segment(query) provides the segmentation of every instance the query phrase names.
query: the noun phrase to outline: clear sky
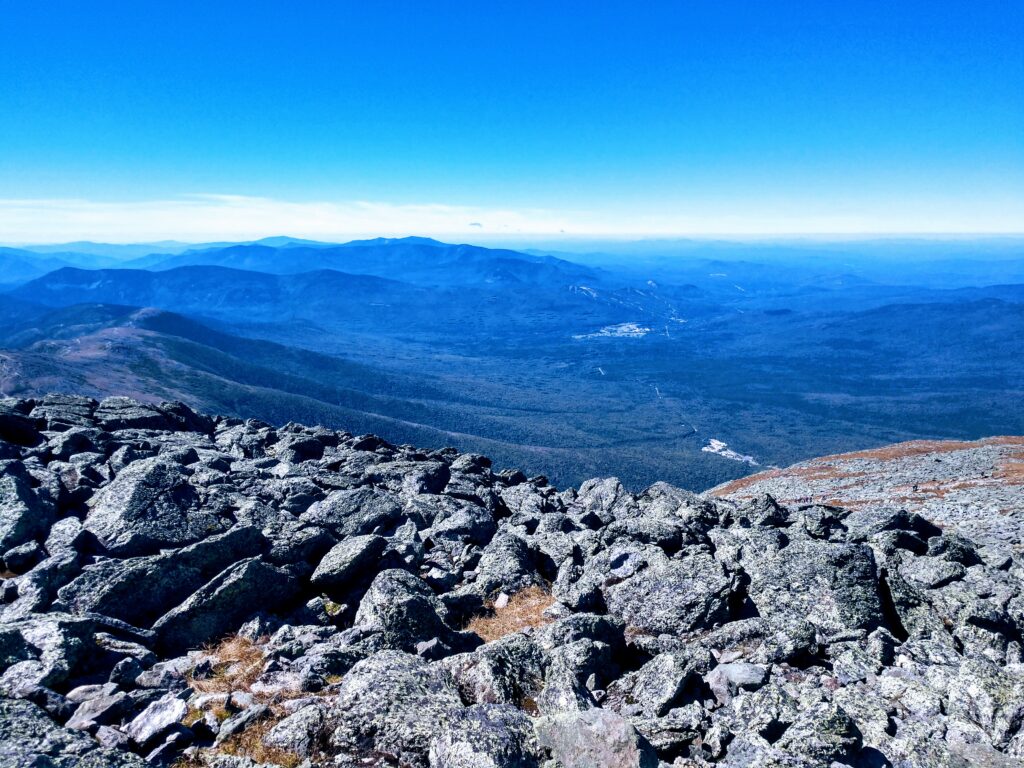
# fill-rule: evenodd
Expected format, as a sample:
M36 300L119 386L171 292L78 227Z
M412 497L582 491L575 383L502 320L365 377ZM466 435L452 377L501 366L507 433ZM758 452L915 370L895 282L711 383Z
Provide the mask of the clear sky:
M287 234L326 237L348 234L511 234L627 235L791 233L1024 232L1024 1L989 0L816 1L454 1L146 2L0 0L0 241L199 239Z

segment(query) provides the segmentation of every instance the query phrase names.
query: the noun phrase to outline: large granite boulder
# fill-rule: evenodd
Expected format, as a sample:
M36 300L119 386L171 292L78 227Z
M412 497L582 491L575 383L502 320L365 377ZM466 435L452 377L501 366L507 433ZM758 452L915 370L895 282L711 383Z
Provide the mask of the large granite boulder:
M113 556L126 557L156 553L160 548L186 545L223 531L227 526L224 520L201 505L198 492L189 482L189 473L181 465L159 457L134 462L121 471L111 483L96 494L90 504L91 508L85 519L85 528L95 536L105 551Z

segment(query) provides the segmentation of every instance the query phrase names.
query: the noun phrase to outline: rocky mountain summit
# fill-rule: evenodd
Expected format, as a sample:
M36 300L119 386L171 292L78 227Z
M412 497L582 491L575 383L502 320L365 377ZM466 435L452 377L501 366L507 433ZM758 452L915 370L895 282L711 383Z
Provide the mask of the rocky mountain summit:
M905 510L918 513L943 528L962 534L978 542L1019 552L1024 548L1024 436L1002 436L973 441L911 441L874 449L817 458L782 469L773 469L726 483L708 491L713 496L745 502L768 493L783 504L823 503L847 508Z
M494 469L484 456L392 445L378 437L201 415L180 404L54 395L0 403L0 767L95 767L400 766L404 768L656 768L660 766L1014 766L1024 764L1024 570L1016 553L942 529L915 512L871 506L781 505L767 494L739 501L700 496L660 483L632 495L613 477L559 492L543 478Z

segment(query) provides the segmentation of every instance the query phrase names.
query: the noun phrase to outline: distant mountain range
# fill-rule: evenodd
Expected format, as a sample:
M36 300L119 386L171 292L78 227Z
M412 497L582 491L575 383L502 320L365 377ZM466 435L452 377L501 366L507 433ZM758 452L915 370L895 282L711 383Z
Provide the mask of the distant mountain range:
M278 274L296 274L328 269L357 274L399 279L417 284L432 285L471 285L494 282L524 282L546 280L582 280L595 275L595 270L549 256L532 256L512 251L490 249L467 245L448 245L424 238L382 239L372 241L358 241L338 246L320 244L312 245L291 241L276 246L264 243L192 250L173 256L154 255L125 266L164 270L187 266L216 266Z
M124 247L86 244L1 250L0 377L4 393L22 395L55 390L182 399L205 409L276 421L303 420L380 433L393 440L477 450L571 485L590 475L618 475L634 487L662 478L692 488L705 488L767 466L787 464L814 456L916 438L971 438L1024 431L1024 368L1018 339L1024 338L1024 283L985 283L992 263L981 245L977 262L962 258L949 286L912 282L914 271L899 263L880 281L877 252L833 261L766 252L719 249L728 258L643 258L634 263L578 263L571 256L447 244L426 238L375 239L336 244L280 237L252 243L164 244ZM1011 255L1000 252L998 264L1013 265ZM974 284L967 279L973 262L979 265Z

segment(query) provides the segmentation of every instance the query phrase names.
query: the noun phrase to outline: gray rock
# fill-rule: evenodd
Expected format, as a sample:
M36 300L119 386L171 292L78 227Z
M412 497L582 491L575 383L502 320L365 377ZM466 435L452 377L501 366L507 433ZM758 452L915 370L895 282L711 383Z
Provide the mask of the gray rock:
M42 421L19 410L19 405L16 401L0 403L0 440L14 445L35 446L41 441L39 430Z
M253 703L242 710L232 715L220 725L215 741L215 747L233 736L241 733L270 714L270 709L266 705Z
M595 708L598 704L582 679L564 662L554 662L548 669L545 675L543 687L535 698L535 707L538 712L545 715L552 715L564 713L580 712Z
M862 740L860 732L848 714L841 708L833 704L822 703L803 710L775 744L778 749L807 759L821 765L827 765L833 762L848 762L861 747Z
M0 717L0 766L139 765L137 758L104 747L138 750L154 764L172 764L192 742L225 744L273 710L265 745L346 768L366 760L408 767L654 765L655 755L681 766L1008 766L1024 757L1024 569L1006 520L988 528L1000 541L982 548L911 513L868 507L852 513L822 503L788 508L763 494L741 503L698 497L660 483L635 496L612 478L561 491L516 472L493 473L482 457L414 448L322 429L202 417L183 407L60 397L0 401L0 414L15 414L25 444L0 443L15 541L2 556L19 575L0 580L0 695L35 707ZM238 668L204 650L174 655L234 633L255 646L256 678L231 694L191 692ZM456 628L489 609L507 613L509 635L488 644ZM549 585L555 602L539 616L514 624L517 589ZM254 768L249 758L202 753L210 767ZM948 514L966 521L989 513L971 508ZM189 706L206 713L186 728L181 722ZM233 713L223 724L211 711L216 705Z
M596 683L599 679L602 686L619 675L619 669L615 659L614 647L606 643L586 638L582 638L548 650L547 655L550 666L561 665L581 682L593 678Z
M109 682L126 689L135 687L135 681L144 671L142 666L138 659L131 657L127 657L117 662L113 667L108 678Z
M463 653L450 656L440 663L449 672L464 701L477 704L511 704L521 708L529 707L531 700L534 704L544 684L546 660L543 652L532 639L522 634L516 633L481 646L471 653Z
M963 578L966 572L965 566L958 562L926 557L903 557L899 567L899 574L909 582L926 589L936 589Z
M64 432L58 433L48 440L46 446L52 460L69 461L73 455L87 453L101 453L101 445L109 442L109 436L99 429L91 427L74 427Z
M388 543L385 538L375 535L351 536L333 547L320 561L311 578L312 584L330 594L341 595L360 581L369 582L379 569L377 565Z
M188 483L188 476L181 466L158 457L131 463L93 498L84 525L111 555L129 557L154 553L162 547L171 547L189 544L224 530L227 525L219 517L201 508L198 492Z
M51 555L55 555L80 551L85 547L85 540L87 536L84 531L81 521L73 517L67 517L54 522L44 543L44 549Z
M711 628L714 624L725 620L728 614L728 603L733 583L721 564L709 555L699 551L679 560L646 556L632 567L636 570L618 581L615 567L610 571L612 582L603 588L604 598L611 614L638 632L679 634L702 628Z
M602 525L606 525L617 519L636 515L639 509L634 497L626 491L617 478L590 479L581 485L574 506L582 511L583 516L591 515Z
M705 750L710 751L712 757L721 757L724 750L720 744L722 727L719 723L719 732L708 721L708 714L698 702L692 702L684 707L674 708L663 716L650 718L634 717L630 719L631 723L659 754L678 754L685 751L700 754Z
M75 687L67 692L66 697L69 701L78 704L98 697L115 693L117 689L116 686L108 682L104 684L87 684Z
M73 612L97 612L139 625L149 625L231 564L260 553L267 544L258 530L251 526L240 525L186 547L157 555L120 560L111 558L85 567L81 575L58 591L60 602Z
M958 672L949 679L947 707L950 715L977 723L996 747L1005 746L1013 735L1019 731L1024 723L1024 675L1018 670L1006 670L991 662L980 658L962 660Z
M263 738L263 743L268 746L283 750L304 757L311 757L326 739L326 719L324 707L317 704L310 704L276 723Z
M360 488L359 489L335 491L326 498L314 504L300 516L300 520L325 528L340 538L376 533L386 535L393 531L403 519L402 504L392 495L383 491Z
M534 634L534 640L541 648L548 650L584 639L605 643L618 653L623 647L623 626L610 617L587 613L575 613L559 619L536 630Z
M27 701L0 698L0 767L10 768L146 768L147 763L139 757L128 753L102 747L85 734L59 727L39 707Z
M37 541L30 541L5 551L0 558L8 570L18 573L25 573L34 567L45 555L43 548Z
M194 665L194 661L187 656L181 656L156 663L150 668L136 677L135 684L141 688L150 689L177 689L185 687L185 675Z
M170 428L171 424L165 415L155 407L142 403L126 397L109 397L100 402L94 413L94 417L105 430L138 429L151 429L158 430Z
M260 611L274 611L294 597L298 589L296 579L283 569L265 564L259 558L252 558L230 566L194 593L180 605L163 615L153 626L158 635L159 646L166 652L178 652L197 647L226 634L237 627L247 618Z
M445 607L422 580L403 570L391 569L382 572L374 579L360 603L353 625L364 632L379 633L383 647L415 653L416 645L420 642L437 638L451 647L462 645L469 639L460 637L444 623Z
M824 631L834 633L857 629L874 630L883 620L874 559L870 548L865 545L831 543L812 539L794 541L774 554L752 553L744 566L751 575L750 596L762 617L783 616L804 619Z
M437 733L439 724L458 716L463 708L462 702L450 677L440 668L411 655L396 651L382 651L355 665L342 681L329 715L333 727L330 742L333 748L353 757L360 757L371 754L396 762L400 759L412 768L428 768L430 743Z
M30 418L43 421L47 430L59 432L64 431L74 426L94 427L93 413L98 403L93 398L63 394L48 394L36 400L30 413Z
M462 590L485 600L502 592L513 594L531 585L542 584L544 580L537 572L529 545L522 537L510 532L499 532L484 548L477 566L475 581Z
M104 725L99 725L93 735L97 742L104 747L125 751L130 750L131 742L128 736L121 731L113 727Z
M91 651L94 622L88 619L57 613L28 617L7 626L0 625L0 633L6 658L13 661L0 676L0 692L14 692L37 685L53 687L66 681Z
M657 768L659 761L653 748L626 719L609 710L591 709L586 711L543 717L534 721L538 744L549 751L562 768Z
M755 690L764 684L767 680L769 671L767 666L742 662L733 662L719 665L706 675L704 679L717 700L721 704L729 704L734 696L741 690Z
M78 553L73 551L56 554L43 560L26 573L14 580L17 586L17 600L0 611L0 621L16 621L44 611L49 608L59 610L60 606L51 605L59 589L76 576L81 567L81 558Z
M162 739L178 725L188 712L188 705L181 695L173 693L169 693L150 704L129 723L125 731L134 743L142 747L149 746Z
M116 692L108 695L103 695L86 700L79 705L72 716L65 725L68 728L76 730L93 730L96 726L115 723L126 709L129 701L127 694L123 692Z
M412 500L411 506L430 521L426 533L433 542L450 542L469 543L485 547L497 531L497 525L491 512L479 503L474 503L462 497L456 498L449 496L423 495ZM445 493L451 493L451 482Z
M454 717L439 723L438 733L430 741L429 764L436 768L537 768L538 764L535 733L530 719L523 712L508 705L485 704L470 706Z
M698 683L700 677L693 659L682 653L662 653L652 659L635 672L618 679L608 689L608 704L622 712L628 710L628 714L643 714L649 717L662 717L679 702L692 677L696 678Z
M21 461L0 461L0 552L4 552L35 539L43 537L55 518L52 508L40 501L31 488L31 480Z

